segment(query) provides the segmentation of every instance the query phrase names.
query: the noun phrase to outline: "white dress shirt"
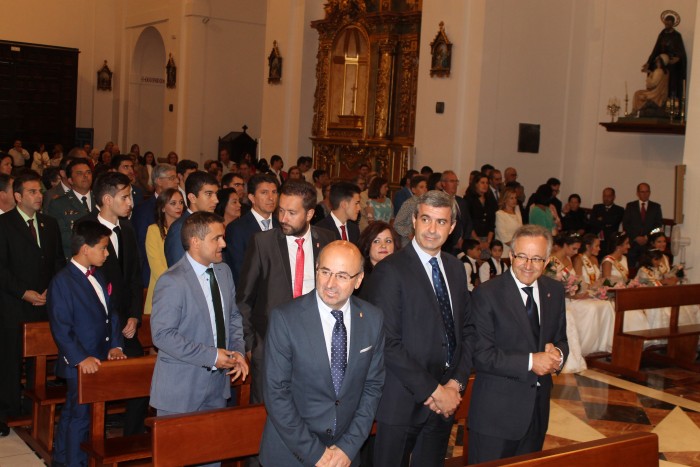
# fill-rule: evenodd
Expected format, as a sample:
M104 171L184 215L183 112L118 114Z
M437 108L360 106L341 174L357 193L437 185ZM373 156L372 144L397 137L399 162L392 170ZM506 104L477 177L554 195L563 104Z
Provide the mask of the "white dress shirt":
M414 238L411 243L414 249L418 255L421 262L433 288L435 290L435 285L432 278L432 266L429 261L433 257L423 251ZM445 281L450 301L450 306L454 315L453 303L452 301L449 283L447 280L445 272L443 263L441 257L441 253L439 252L436 257L437 258L439 267Z
M323 302L316 292L316 297L327 351L329 362L331 361L331 350L333 329L336 323L336 320L331 313L332 309ZM347 334L347 347L350 343L351 322L350 305L350 300L348 299L344 305L338 310L343 312L343 322L346 328ZM349 361L348 350L346 347L346 354Z
M116 233L113 229L119 225L118 223L115 225L105 219L98 213L97 219L100 223L110 229L111 232L110 239L115 252L115 255L118 259L119 251L119 244L118 237Z
M266 219L259 214L255 209L251 209L250 212L251 212L258 223L261 230L264 231L270 230L273 228L272 219L272 215L271 215ZM270 227L266 228L262 221L264 220L269 220L269 226Z
M104 308L106 314L108 315L109 313L106 303L106 299L104 295L104 292L101 286L93 274L86 277L90 283L95 291L98 297ZM77 262L73 259L71 259L71 263L79 269L81 273L86 274L88 269Z

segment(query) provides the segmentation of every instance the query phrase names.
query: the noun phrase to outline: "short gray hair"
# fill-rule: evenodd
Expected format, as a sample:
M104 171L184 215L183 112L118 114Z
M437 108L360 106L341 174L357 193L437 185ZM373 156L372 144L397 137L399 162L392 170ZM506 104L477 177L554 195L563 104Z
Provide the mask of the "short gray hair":
M153 169L151 176L151 180L154 185L157 179L163 177L167 172L172 171L176 171L176 167L170 164L164 163L156 165Z
M454 197L442 191L436 190L431 190L420 196L415 207L413 217L417 219L420 206L424 204L436 208L449 207L451 210L451 224L456 223L457 209L457 205Z
M527 224L518 228L513 235L511 245L514 246L517 239L524 237L542 237L546 239L547 245L546 258L549 258L552 249L553 239L550 231L540 225ZM514 250L512 250L515 255Z

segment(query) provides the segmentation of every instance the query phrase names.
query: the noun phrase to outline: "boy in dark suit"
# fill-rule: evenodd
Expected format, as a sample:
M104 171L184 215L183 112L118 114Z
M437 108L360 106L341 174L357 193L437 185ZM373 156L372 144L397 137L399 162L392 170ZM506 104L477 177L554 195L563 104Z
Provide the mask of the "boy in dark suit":
M87 374L98 372L102 360L126 359L122 349L122 339L118 314L110 306L111 283L106 285L102 271L94 269L103 265L107 257L111 231L97 221L87 220L76 225L71 240L71 249L73 256L69 264L56 275L49 286L47 298L50 327L59 351L56 372L58 376L66 379L68 390L58 427L53 456L53 465L87 465L87 454L80 449L80 443L87 439L90 419L89 406L78 404L78 371Z

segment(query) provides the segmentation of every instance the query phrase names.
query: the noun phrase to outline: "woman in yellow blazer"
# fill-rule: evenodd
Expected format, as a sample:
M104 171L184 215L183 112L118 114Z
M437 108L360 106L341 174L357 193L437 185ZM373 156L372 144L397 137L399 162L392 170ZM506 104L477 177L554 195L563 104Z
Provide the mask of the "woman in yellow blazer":
M163 191L158 197L156 201L156 222L148 227L145 244L147 257L151 272L146 299L144 306L144 314L151 314L153 293L156 283L161 274L167 270L167 264L164 252L164 240L170 225L182 215L184 208L184 200L179 190L171 188Z

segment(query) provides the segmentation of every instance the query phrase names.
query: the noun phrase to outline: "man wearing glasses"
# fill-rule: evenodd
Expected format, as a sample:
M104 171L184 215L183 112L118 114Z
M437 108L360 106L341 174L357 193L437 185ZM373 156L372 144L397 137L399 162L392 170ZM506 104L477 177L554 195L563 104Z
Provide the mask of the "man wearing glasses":
M549 258L552 245L551 233L539 226L525 224L515 232L512 243L510 272L504 273L476 288L472 298L471 307L476 325L477 339L474 361L476 376L471 400L469 418L470 439L468 461L472 464L534 452L541 450L549 422L549 401L552 384L552 374L560 372L568 354L564 293L563 284L542 275Z
M316 272L316 287L314 291L272 310L266 340L264 393L268 415L261 445L260 460L263 465L278 466L301 465L350 465L353 460L357 462L362 444L369 435L382 392L384 380L382 314L379 309L351 295L363 279L363 259L357 247L346 241L338 240L325 247L319 257Z

